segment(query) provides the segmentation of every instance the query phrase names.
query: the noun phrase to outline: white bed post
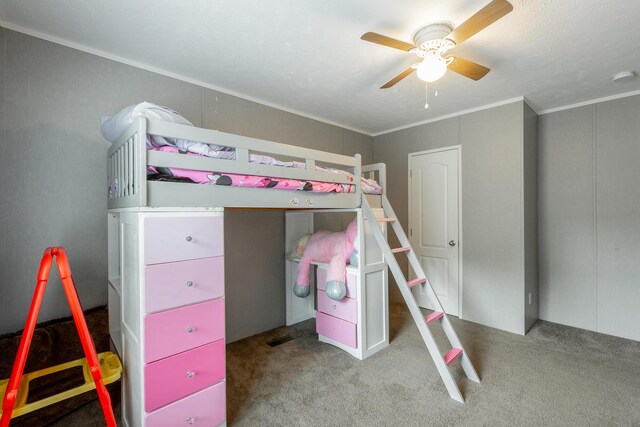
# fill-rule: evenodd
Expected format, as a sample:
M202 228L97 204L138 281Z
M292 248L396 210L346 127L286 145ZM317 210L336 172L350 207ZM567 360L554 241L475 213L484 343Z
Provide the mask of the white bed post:
M382 194L387 194L386 187L386 164L384 163L379 163L378 165L377 163L378 170L379 168L378 182L382 189Z
M138 202L137 206L147 206L147 182L146 178L147 158L146 142L147 134L147 122L145 118L139 118L137 125L137 144L135 144L135 155L134 168L135 190L138 195Z
M356 207L358 208L362 206L362 194L361 183L362 171L361 154L355 154L354 159L355 159L354 172L353 174L355 178L355 187Z

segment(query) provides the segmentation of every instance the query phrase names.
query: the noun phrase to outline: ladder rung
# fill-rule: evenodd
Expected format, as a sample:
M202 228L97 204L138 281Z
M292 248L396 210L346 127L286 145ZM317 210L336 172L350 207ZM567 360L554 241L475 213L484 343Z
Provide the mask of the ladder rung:
M419 284L425 283L426 282L426 278L417 278L407 282L407 285L411 288Z
M397 218L389 217L376 217L376 221L379 222L393 222L397 221Z
M406 247L401 247L392 249L391 252L394 253L406 252L412 249L411 248L410 246L404 246Z
M444 356L444 360L447 365L450 365L458 357L462 354L462 349L457 348L453 348L447 352Z
M424 317L427 324L429 324L443 317L444 313L442 312L435 311Z

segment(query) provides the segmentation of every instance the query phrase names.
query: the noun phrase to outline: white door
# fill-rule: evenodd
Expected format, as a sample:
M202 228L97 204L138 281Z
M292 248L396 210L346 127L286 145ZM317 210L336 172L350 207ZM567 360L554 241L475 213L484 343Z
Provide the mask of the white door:
M459 315L458 297L459 275L459 146L437 150L409 154L410 175L409 180L409 239L419 261L447 314ZM419 306L434 309L433 303L428 300L425 285L420 285L412 288Z

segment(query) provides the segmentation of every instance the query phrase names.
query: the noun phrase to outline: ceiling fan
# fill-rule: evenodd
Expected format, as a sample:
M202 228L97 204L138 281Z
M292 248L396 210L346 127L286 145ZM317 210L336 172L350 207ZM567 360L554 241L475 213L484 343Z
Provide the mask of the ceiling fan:
M454 29L449 23L432 24L421 29L414 35L414 44L409 43L371 32L364 34L361 39L370 42L413 53L423 60L413 65L383 85L381 89L390 88L415 71L420 79L426 82L434 82L443 76L448 69L471 79L478 80L486 75L490 69L474 62L455 56L445 56L448 51L466 40L512 11L513 7L507 0L493 0L463 23Z

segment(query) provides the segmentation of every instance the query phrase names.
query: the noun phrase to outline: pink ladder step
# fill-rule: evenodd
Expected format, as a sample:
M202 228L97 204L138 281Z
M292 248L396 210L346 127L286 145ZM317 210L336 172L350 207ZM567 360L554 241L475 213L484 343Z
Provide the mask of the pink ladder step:
M424 317L427 324L429 324L443 317L444 313L442 312L435 311Z
M398 220L395 218L390 217L386 218L378 217L376 219L377 222L394 222Z
M426 278L417 278L408 282L407 285L411 288L419 284L425 283L426 282Z
M447 365L450 365L458 357L462 354L462 349L457 348L453 348L447 352L444 356L444 360Z
M390 251L393 253L395 253L406 252L412 249L411 248L410 246L405 246L403 247L395 248Z

